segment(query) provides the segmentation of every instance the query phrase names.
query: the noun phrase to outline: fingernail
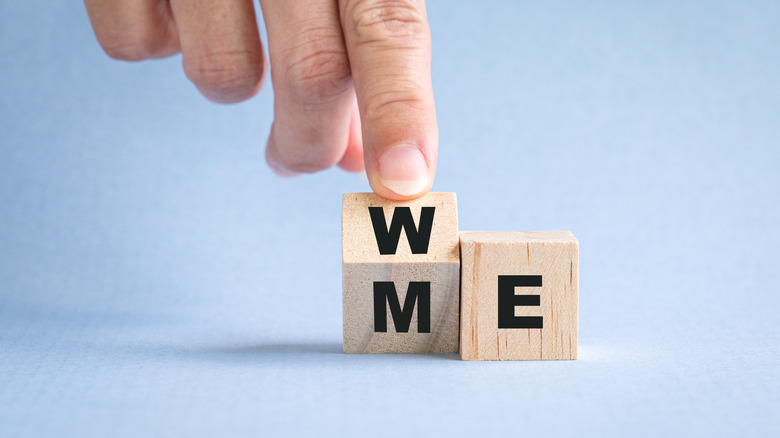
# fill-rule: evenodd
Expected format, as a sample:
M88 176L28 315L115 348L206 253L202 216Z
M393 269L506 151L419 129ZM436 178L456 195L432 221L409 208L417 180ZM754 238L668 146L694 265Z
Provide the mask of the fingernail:
M379 161L379 179L380 183L397 194L403 196L412 196L420 193L428 186L428 166L424 156L418 148L413 146L396 146L384 152Z
M358 175L362 181L368 182L369 180L365 168L358 173Z

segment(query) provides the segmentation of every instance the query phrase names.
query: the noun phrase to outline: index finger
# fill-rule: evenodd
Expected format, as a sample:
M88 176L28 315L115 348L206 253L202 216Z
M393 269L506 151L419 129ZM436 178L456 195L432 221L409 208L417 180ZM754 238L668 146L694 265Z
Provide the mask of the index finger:
M370 183L374 191L385 198L402 200L416 198L429 191L434 179L437 159L438 133L430 70L431 44L424 0L340 0L340 15L362 122L365 168Z

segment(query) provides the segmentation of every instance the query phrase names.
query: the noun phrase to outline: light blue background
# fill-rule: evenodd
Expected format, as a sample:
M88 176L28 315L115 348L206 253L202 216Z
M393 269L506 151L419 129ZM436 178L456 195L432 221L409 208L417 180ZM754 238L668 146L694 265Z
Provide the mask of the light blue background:
M347 355L341 353L340 215L342 193L369 189L359 178L333 170L292 180L279 180L263 164L263 147L272 116L270 87L248 103L219 107L204 100L182 74L179 58L133 64L111 61L99 50L80 1L4 1L0 5L0 426L1 436L265 436L295 433L342 436L503 434L507 436L570 435L777 435L780 407L778 247L780 240L780 2L492 2L432 1L428 6L434 41L433 73L441 134L441 155L435 190L458 192L461 229L569 229L580 239L580 360L569 362L465 363L455 356Z

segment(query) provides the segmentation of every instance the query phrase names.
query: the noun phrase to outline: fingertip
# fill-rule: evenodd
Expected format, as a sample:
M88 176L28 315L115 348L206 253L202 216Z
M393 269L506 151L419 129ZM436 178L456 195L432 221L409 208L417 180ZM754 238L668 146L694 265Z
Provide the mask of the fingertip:
M220 89L206 88L196 85L196 87L201 94L203 96L211 102L221 104L230 104L242 102L252 97L258 93L262 85L260 84L253 88L231 89Z
M386 199L396 201L404 201L416 199L423 196L429 192L431 188L431 184L429 184L421 190L412 195L402 195L387 187L376 179L368 176L368 181L374 193Z
M345 154L344 158L338 163L338 167L348 172L356 173L365 172L363 161L362 151L359 155L355 154Z
M405 200L414 199L424 195L431 189L433 178L429 161L417 146L407 145L398 145L385 150L378 159L374 171L369 174L369 180L374 191L379 195L388 199L399 200Z
M365 175L364 154L363 149L362 132L360 118L356 102L355 102L350 122L348 142L344 155L338 165L341 168L349 172L361 172Z
M277 176L284 178L292 178L301 174L287 168L283 165L275 158L274 153L275 148L274 131L272 126L266 146L265 155L266 163Z

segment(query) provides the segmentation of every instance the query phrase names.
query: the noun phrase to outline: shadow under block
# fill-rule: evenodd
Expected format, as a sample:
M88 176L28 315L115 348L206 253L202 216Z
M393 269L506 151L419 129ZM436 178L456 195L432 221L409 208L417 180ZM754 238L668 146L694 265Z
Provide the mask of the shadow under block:
M437 353L458 352L460 263L456 197L454 193L431 193L411 201L390 201L371 193L350 193L343 196L343 220L342 224L344 349L345 353Z
M572 233L567 231L505 232L480 231L460 232L462 273L461 282L460 354L463 360L534 360L577 359L578 303L578 242Z

